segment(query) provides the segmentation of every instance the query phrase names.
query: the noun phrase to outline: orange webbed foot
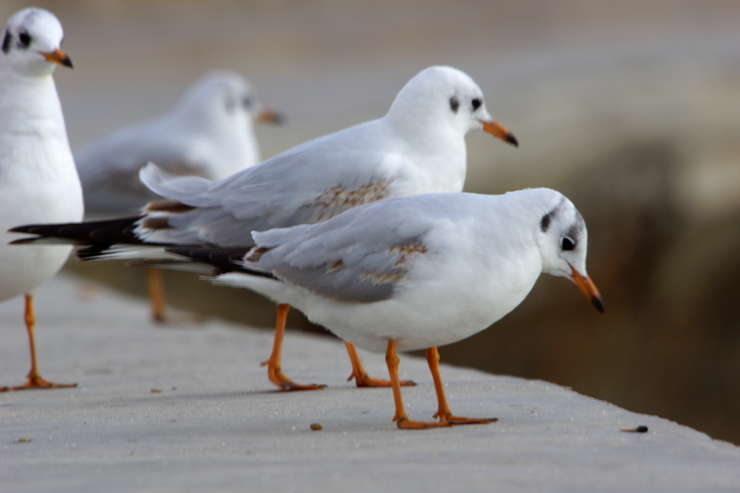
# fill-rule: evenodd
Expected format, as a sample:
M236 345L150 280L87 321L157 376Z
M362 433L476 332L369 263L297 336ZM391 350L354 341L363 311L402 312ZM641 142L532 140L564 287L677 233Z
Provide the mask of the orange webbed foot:
M484 424L487 424L498 421L498 418L476 418L460 417L449 414L441 417L438 413L433 416L436 418L440 418L440 422L449 423L452 425Z
M369 377L366 373L360 376L356 375L354 371L349 377L347 381L354 379L357 387L391 387L392 385L391 380L380 379ZM417 386L416 382L409 380L405 380L399 382L401 386Z
M283 374L280 368L272 366L269 359L261 364L261 366L268 366L268 379L281 389L287 391L319 390L328 387L324 384L298 384L293 381Z
M30 390L60 389L61 388L76 388L78 383L67 384L50 382L38 376L29 377L29 378L25 383L19 386L8 386L0 388L0 392Z
M437 422L425 422L415 421L411 420L406 417L402 417L396 421L398 429L426 429L448 427L452 427L453 423L441 421Z

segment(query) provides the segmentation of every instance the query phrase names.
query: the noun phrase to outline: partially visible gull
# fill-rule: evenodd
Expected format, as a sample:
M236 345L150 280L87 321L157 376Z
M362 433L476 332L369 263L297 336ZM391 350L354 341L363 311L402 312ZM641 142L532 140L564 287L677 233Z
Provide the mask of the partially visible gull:
M157 118L117 130L75 151L74 156L83 188L87 216L97 218L118 216L137 212L149 201L160 198L140 182L139 170L149 162L153 162L174 175L192 175L214 180L225 178L260 161L259 149L253 127L254 122L280 123L282 116L260 104L252 84L239 74L224 70L216 70L207 73L192 85L173 109ZM151 269L149 273L149 288L153 319L158 322L166 321L162 279L159 271Z
M69 145L62 111L52 74L57 64L72 68L72 61L60 48L63 38L63 30L59 21L51 12L36 8L28 8L18 12L9 19L2 37L2 50L0 54L0 175L0 302L25 294L25 321L30 343L31 367L27 381L19 387L5 387L0 390L16 390L34 388L73 387L77 384L58 384L44 380L39 373L35 351L33 299L40 286L60 269L67 259L71 250L70 246L35 246L24 248L7 245L15 236L5 233L9 228L22 223L76 221L83 218L83 202L80 184Z

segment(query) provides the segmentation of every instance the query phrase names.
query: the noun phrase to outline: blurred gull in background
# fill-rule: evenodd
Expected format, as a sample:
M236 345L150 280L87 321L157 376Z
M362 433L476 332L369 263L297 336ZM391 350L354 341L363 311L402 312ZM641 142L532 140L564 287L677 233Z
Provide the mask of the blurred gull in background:
M77 150L74 155L84 192L85 206L88 217L112 216L137 212L146 203L159 197L141 183L138 176L139 170L151 161L174 175L192 175L216 181L260 162L259 150L252 122L281 123L282 117L273 111L265 109L259 101L252 86L244 77L231 71L218 70L209 72L196 81L171 111L154 119L115 131ZM153 319L158 322L166 321L162 278L157 270L149 270L149 285Z
M254 133L253 122L279 123L282 118L277 113L263 108L249 82L238 74L223 70L208 72L192 85L172 110L154 119L120 129L76 150L74 156L84 193L87 216L97 216L101 214L118 215L137 211L148 202L160 198L139 182L138 171L150 161L174 175L192 175L214 180L221 179L257 164L260 160L259 147Z

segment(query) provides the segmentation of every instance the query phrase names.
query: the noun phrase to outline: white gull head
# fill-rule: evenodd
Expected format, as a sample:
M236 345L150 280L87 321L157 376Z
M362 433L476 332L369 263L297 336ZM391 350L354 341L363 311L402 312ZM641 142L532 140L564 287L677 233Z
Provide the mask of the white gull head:
M58 63L72 68L71 60L60 49L64 37L62 27L59 21L51 12L37 8L27 8L16 13L8 20L2 42L2 53L7 63L15 72L28 77L41 77L50 75Z

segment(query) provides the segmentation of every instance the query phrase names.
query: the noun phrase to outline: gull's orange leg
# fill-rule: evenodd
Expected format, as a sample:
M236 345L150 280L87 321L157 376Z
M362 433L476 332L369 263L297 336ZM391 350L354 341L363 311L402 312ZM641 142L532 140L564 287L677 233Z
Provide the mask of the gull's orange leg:
M166 308L162 275L161 270L152 268L147 269L148 283L148 289L150 301L152 320L157 323L164 324L166 320L165 312Z
M0 391L12 391L34 389L75 388L78 384L64 384L54 383L44 380L40 375L38 371L36 357L34 331L35 319L33 307L33 299L31 295L25 295L25 322L29 338L31 361L31 369L27 376L28 380L20 386L0 388Z
M438 401L438 410L434 417L439 418L441 423L448 423L456 425L461 424L485 424L497 421L499 418L474 418L458 417L451 414L445 395L443 385L439 371L439 354L436 347L431 347L426 350L426 355L428 363L433 379Z
M290 306L289 304L278 304L276 328L272 352L268 360L261 363L262 366L268 366L268 378L276 385L282 389L295 391L300 390L309 390L324 389L326 385L311 384L307 385L303 385L297 384L284 375L281 370L281 355L286 321Z
M185 325L201 323L203 319L196 315L174 318L166 315L166 305L164 283L162 271L158 269L150 268L147 271L148 294L149 293L152 321L159 324L166 325Z
M345 345L347 349L351 362L353 370L347 381L351 381L354 377L357 387L390 387L392 383L388 380L378 379L369 377L363 366L356 349L354 345L345 341ZM416 382L409 380L400 381L400 386L415 386Z
M396 353L396 340L389 340L386 355L386 361L389 371L393 392L395 407L394 421L396 421L398 428L405 429L423 429L441 427L450 427L454 423L446 422L422 422L409 420L406 414L402 398L400 384L398 377L398 369L399 359Z

